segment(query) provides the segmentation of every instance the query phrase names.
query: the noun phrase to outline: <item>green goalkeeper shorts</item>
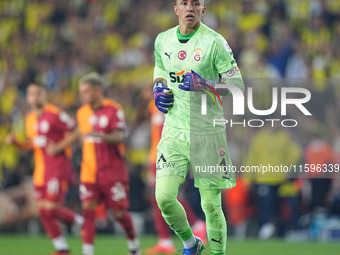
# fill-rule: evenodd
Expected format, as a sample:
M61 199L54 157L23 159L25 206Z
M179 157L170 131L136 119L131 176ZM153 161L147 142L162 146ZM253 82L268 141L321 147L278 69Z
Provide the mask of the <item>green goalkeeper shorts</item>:
M227 140L225 131L216 134L198 135L194 135L187 131L182 131L178 129L168 127L164 127L161 140L160 141L157 148L156 175L156 182L159 177L168 175L177 176L181 176L184 180L191 165L192 172L191 175L194 179L195 187L207 189L216 189L231 188L236 186L235 177L227 148Z

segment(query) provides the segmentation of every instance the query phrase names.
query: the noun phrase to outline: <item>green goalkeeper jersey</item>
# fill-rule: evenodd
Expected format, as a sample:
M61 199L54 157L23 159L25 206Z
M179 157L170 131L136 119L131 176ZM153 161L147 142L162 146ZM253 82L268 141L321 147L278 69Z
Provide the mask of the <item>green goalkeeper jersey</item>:
M201 94L207 92L186 91L179 89L178 85L183 83L185 73L193 70L205 79L212 79L219 82L220 74L233 72L232 70L237 67L232 51L227 42L222 36L205 25L201 24L196 33L185 43L180 42L177 35L178 26L177 26L159 34L155 42L155 58L154 79L161 78L167 81L167 85L172 91L174 95L174 104L165 116L165 126L175 128L194 133L201 134L217 133L225 130L225 127L219 126L214 127L214 119L224 119L223 108L217 99L207 95L207 115L201 115Z

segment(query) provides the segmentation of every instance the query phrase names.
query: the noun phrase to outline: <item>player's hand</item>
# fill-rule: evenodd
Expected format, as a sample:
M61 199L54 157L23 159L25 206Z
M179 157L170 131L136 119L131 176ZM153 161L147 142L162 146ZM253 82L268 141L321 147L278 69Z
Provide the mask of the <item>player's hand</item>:
M105 133L102 133L94 131L92 131L85 133L81 134L81 140L84 141L89 141L93 142L94 140L103 139L104 139Z
M178 88L187 91L200 91L203 89L207 89L207 85L214 85L215 82L212 80L207 80L203 78L198 74L195 71L191 70L191 72L186 73L184 77L184 82L178 86Z
M86 137L84 138L91 137L103 139L105 135L105 133L93 131L86 133L82 136Z
M86 140L88 138L95 137L93 135L94 131L89 132L80 134L82 135L80 136L82 141Z
M5 140L5 142L8 144L12 144L10 145L15 144L16 140L16 136L15 133L12 133L8 134Z
M174 98L171 89L167 88L164 84L160 82L156 82L154 85L153 90L154 98L156 107L162 112L165 114L169 112L168 111L167 109L171 108L173 106Z
M46 147L46 152L51 155L53 156L59 153L59 151L57 147L57 144L50 140L49 141Z

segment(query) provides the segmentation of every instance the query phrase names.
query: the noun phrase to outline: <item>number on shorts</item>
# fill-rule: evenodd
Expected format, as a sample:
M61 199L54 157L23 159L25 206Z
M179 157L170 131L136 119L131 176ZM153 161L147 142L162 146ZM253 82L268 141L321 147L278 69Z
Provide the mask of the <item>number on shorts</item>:
M230 179L228 176L228 172L226 166L226 162L224 157L220 163L219 162L219 167L220 165L223 169L224 176L222 176L222 179ZM224 171L225 169L226 171ZM224 167L226 168L223 168Z

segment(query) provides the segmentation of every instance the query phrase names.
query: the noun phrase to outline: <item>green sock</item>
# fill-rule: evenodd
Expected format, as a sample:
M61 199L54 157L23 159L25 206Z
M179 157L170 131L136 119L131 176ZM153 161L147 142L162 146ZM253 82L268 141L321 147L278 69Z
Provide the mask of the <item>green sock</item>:
M178 191L179 187L182 182L183 178L178 176L161 176L156 181L156 197L157 203L162 213L162 215L165 220L170 227L182 241L187 241L192 236L192 232L187 219L186 213L183 207L177 199Z
M225 255L227 236L227 229L225 217L222 210L221 201L221 190L216 190L200 189L201 201L201 205L206 217L206 225L207 229L208 241L212 255Z

